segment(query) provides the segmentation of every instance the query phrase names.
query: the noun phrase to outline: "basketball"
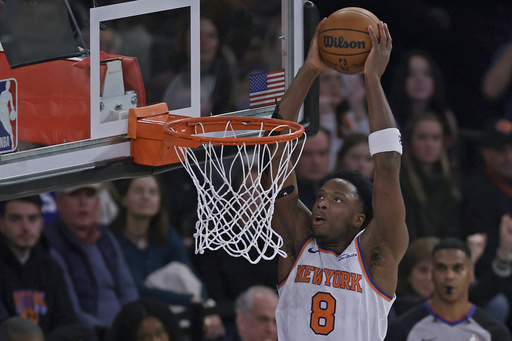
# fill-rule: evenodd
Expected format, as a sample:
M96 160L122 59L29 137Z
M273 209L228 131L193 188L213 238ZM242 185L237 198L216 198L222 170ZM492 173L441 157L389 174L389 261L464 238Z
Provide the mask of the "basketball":
M364 70L364 66L372 46L372 42L368 30L368 26L371 25L376 35L380 40L380 33L377 25L380 20L371 12L365 9L356 7L347 7L339 10L333 13L325 20L320 29L318 39L318 43L320 54L327 65L339 72L346 74L361 74Z

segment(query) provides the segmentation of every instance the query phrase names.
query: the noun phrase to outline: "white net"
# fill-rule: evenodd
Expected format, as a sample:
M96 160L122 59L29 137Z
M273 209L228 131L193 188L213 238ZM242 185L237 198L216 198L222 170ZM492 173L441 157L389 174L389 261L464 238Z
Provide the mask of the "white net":
M234 146L217 145L210 143L201 143L205 154L204 163L191 148L174 146L182 164L192 178L197 189L198 203L198 220L195 227L195 253L203 253L208 249L214 251L222 248L233 257L244 257L253 264L258 263L261 259L270 260L278 254L285 257L286 253L280 249L284 243L281 236L274 231L271 225L275 200L282 187L283 182L295 168L296 162L291 162L294 151L300 145L296 159L299 160L303 146L297 137L289 141L270 144L258 144L249 146L244 143ZM247 132L235 131L228 121L223 136L236 137L245 136ZM278 166L273 169L270 162L278 151L278 144L281 153ZM257 137L266 136L276 130L281 130L283 125L266 132L262 125ZM268 177L269 181L264 187L262 176ZM201 129L199 124L196 133L200 134ZM233 148L237 149L233 157Z

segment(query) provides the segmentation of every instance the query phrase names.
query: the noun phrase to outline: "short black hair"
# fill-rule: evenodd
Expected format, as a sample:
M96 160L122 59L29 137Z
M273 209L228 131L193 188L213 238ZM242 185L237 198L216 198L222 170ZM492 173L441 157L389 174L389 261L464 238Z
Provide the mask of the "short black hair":
M359 198L361 200L363 212L362 212L365 216L365 220L361 226L361 230L366 227L373 217L372 197L373 185L371 181L367 178L358 170L339 170L332 173L331 179L335 179L338 178L343 179L351 183L356 187Z
M432 253L432 257L438 250L445 249L457 249L461 250L467 255L470 260L471 258L471 252L467 244L463 241L457 238L449 237L451 238L447 238L443 239L437 243L434 247Z
M0 203L0 217L3 218L5 213L5 208L8 202L14 201L16 200L29 202L35 204L41 211L42 205L43 203L41 198L40 195L34 195L30 196L2 201Z

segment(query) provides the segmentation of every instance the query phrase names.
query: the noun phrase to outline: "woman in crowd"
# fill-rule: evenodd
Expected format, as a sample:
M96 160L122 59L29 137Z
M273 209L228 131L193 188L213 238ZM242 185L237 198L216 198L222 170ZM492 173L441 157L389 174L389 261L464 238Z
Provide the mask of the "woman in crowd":
M460 190L454 174L454 171L448 158L444 140L443 127L441 122L436 115L429 113L413 117L406 130L402 165L401 186L407 213L406 221L409 231L410 240L426 236L436 236L440 238L459 236L459 224Z
M393 309L397 317L411 308L427 299L432 295L434 288L432 277L432 251L435 244L440 241L438 237L423 237L411 242L402 260L399 265L397 291L396 289L397 299L393 305Z
M398 125L404 129L414 117L428 113L434 113L438 118L442 124L444 135L446 139L446 144L451 161L456 165L457 159L456 148L458 133L458 124L455 115L448 105L445 91L443 75L439 66L426 52L417 50L412 50L402 56L395 70L394 75L393 87L390 90L390 103Z
M373 159L370 154L368 143L368 135L361 133L352 133L347 136L337 156L337 169L359 170L364 176L373 181L373 178L375 167Z
M141 299L136 301L129 303L117 314L112 327L108 334L107 341L145 341L149 340L166 341L180 341L184 340L184 336L173 313L169 309L167 305L158 301L147 299Z
M204 284L199 280L178 233L168 222L168 215L164 204L161 181L156 175L148 177L125 180L119 187L120 202L118 216L109 226L118 239L127 263L131 271L141 297L152 298L174 306L189 307L194 303L209 301ZM204 327L207 339L213 339L225 333L223 323L218 315L214 314L205 316Z

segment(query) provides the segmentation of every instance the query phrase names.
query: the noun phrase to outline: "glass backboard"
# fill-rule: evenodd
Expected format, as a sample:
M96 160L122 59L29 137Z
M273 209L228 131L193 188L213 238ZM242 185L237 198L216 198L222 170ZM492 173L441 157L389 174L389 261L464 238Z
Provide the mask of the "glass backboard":
M134 164L131 159L130 140L127 136L129 109L163 102L167 103L170 114L190 116L235 115L270 117L275 107L275 99L259 105L251 101L251 77L257 75L282 74L284 87L289 83L300 66L319 15L311 2L274 0L270 1L172 0L139 0L135 1L98 1L99 7L85 8L73 4L63 15L61 5L58 15L61 29L74 37L82 55L71 57L59 51L40 60L13 67L9 64L10 43L1 40L3 48L0 52L0 93L13 99L0 112L2 126L9 126L14 133L9 134L8 129L0 129L0 146L3 140L7 147L0 151L0 200L49 191L68 186L155 174L182 166L178 164L153 167ZM318 104L314 94L304 105L303 123L315 129L315 119L310 118ZM2 7L0 15L9 16L9 8ZM30 43L18 37L17 47Z

